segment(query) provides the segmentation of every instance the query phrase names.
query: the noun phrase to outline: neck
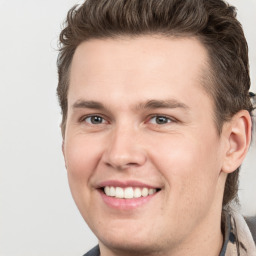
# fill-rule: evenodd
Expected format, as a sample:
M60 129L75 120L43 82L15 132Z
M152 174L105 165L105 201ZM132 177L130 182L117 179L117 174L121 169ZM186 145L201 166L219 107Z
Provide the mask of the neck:
M205 255L210 256L217 256L220 254L223 244L223 235L221 231L221 216L219 216L217 221L205 220L201 225L196 227L196 229L180 247L175 249L175 252L167 255L178 256L186 255L195 256L201 256Z

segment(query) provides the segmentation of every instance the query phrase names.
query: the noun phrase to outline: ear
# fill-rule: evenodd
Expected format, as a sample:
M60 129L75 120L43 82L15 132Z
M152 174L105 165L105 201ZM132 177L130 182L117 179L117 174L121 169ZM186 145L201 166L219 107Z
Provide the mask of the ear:
M63 139L62 144L62 152L64 157L65 157L64 150L64 143L65 143Z
M65 151L64 149L65 145L65 142L63 138L62 145L62 151L64 159L66 170L67 168L65 155Z
M250 145L251 139L251 118L249 112L245 110L241 110L228 122L223 131L225 138L226 136L227 145L225 153L223 165L221 170L226 173L230 173L236 170L242 163L246 155Z

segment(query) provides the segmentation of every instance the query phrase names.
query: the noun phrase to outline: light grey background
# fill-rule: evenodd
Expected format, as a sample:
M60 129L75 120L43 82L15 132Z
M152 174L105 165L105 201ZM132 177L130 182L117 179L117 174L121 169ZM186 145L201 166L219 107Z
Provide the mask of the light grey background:
M80 256L97 243L96 239L83 221L70 195L61 149L61 138L59 126L61 118L55 92L57 81L56 67L57 47L57 39L62 23L69 8L80 1L73 0L20 0L6 1L0 0L0 256L70 256ZM230 0L231 3L238 7L238 16L244 27L249 44L253 90L256 91L256 0ZM240 195L242 203L242 212L248 215L256 213L256 147L254 144L243 167L241 175Z

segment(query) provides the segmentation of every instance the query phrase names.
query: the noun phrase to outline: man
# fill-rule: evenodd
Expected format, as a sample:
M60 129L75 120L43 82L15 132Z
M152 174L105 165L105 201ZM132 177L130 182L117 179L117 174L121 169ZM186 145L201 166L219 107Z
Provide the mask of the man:
M238 172L251 142L251 115L253 108L249 91L250 85L247 45L241 26L235 17L235 10L221 0L87 0L82 6L72 8L68 14L66 26L60 34L61 47L58 62L59 80L58 93L63 115L62 127L63 139L63 151L72 195L84 219L99 240L99 245L85 255L153 255L193 255L256 255L255 247L251 233L243 218L233 211L229 204L237 198Z

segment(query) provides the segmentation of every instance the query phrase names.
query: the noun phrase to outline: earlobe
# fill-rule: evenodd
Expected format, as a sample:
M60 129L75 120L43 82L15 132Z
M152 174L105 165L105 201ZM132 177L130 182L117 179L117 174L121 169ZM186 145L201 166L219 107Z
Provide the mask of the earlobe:
M241 110L235 115L233 117L229 123L228 127L225 131L225 135L229 144L225 153L225 157L224 162L222 167L222 171L226 173L230 173L236 170L242 163L246 155L250 145L251 139L251 118L249 112L245 110Z

